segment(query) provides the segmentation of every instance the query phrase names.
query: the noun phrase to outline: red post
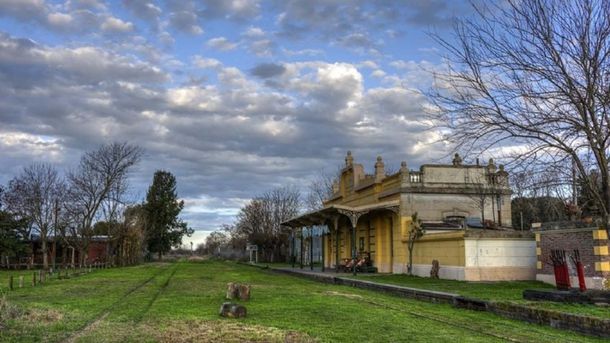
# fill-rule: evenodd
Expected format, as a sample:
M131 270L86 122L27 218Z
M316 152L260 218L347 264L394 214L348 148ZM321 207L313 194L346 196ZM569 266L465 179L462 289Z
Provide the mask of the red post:
M578 277L579 283L579 288L581 292L582 292L586 291L586 287L584 275L584 268L582 262L580 262L580 261L576 263Z
M565 288L569 290L571 287L571 283L568 266L567 262L564 262L564 263L561 268L562 268L563 275L565 286Z

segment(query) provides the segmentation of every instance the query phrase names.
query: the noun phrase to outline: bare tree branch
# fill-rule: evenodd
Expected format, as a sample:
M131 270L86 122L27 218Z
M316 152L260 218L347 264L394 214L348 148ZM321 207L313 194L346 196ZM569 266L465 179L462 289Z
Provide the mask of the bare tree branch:
M455 25L455 42L436 37L437 41L448 50L447 71L435 74L436 88L430 92L430 98L436 106L436 111L431 114L431 119L444 134L446 140L453 143L456 150L465 150L480 154L491 151L502 153L513 169L522 166L555 169L573 163L581 179L589 174L589 170L596 169L600 172L601 188L591 182L585 182L585 187L599 207L603 224L608 225L610 206L609 164L610 152L609 100L610 96L610 3L606 1L585 0L577 1L525 0L508 0L506 4L493 4L486 7L476 7L477 19L464 20Z

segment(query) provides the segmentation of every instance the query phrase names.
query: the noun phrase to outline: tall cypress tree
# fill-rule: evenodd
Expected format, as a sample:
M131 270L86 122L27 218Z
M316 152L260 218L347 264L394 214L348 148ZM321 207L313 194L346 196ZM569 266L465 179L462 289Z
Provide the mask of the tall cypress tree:
M176 186L176 179L170 172L159 170L154 173L153 181L147 193L146 201L144 207L146 218L146 234L148 251L152 253L157 253L160 261L163 254L169 252L172 247L180 245L184 235L190 236L194 230L188 228L186 223L181 220L178 216L184 206L184 202L177 199Z

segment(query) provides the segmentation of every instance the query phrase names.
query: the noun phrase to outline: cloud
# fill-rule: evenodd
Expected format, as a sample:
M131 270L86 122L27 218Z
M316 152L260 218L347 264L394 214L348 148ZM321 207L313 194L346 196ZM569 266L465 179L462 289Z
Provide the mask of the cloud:
M103 2L104 1L94 0L69 0L65 2L65 7L72 9L106 9L106 7Z
M159 18L162 12L161 8L153 2L146 0L123 0L123 5L132 13L139 18L147 20L156 25Z
M172 27L180 31L192 34L197 35L203 34L203 29L199 26L198 21L199 20L196 14L192 12L186 11L180 11L176 12L170 13L169 17L169 21Z
M386 31L413 11L404 3L387 5L399 10L377 11L378 3L358 1L348 4L333 1L283 2L263 3L252 1L123 1L124 9L91 1L76 1L52 6L40 1L0 2L0 15L21 23L36 25L31 36L0 33L0 163L0 184L15 174L15 168L37 159L56 163L62 168L71 168L83 152L115 139L141 145L147 153L130 181L142 197L155 169L169 169L178 178L178 194L186 200L185 219L196 229L211 230L233 219L233 215L246 200L272 188L292 184L303 189L318 170L334 170L349 149L369 172L380 153L388 165L397 167L405 158L411 167L438 158L444 149L421 121L427 101L417 90L432 82L425 70L436 67L430 62L413 60L410 56L391 57ZM352 55L354 51L368 54L366 58ZM376 48L382 55L369 55ZM451 6L441 8L445 16ZM14 29L5 23L3 30Z
M199 12L202 17L210 19L227 19L240 21L245 20L252 19L258 15L260 10L260 5L258 0L206 0L202 2L204 7Z
M266 36L266 32L260 28L258 27L251 27L249 28L241 34L248 38L254 39L258 39L263 38Z
M280 75L284 73L286 69L283 65L279 64L269 63L263 63L258 65L251 70L251 74L260 78L266 79L269 78Z
M314 37L323 39L332 44L338 44L353 49L378 48L386 43L378 37L382 34L391 39L401 38L406 28L401 28L401 24L413 27L433 27L446 28L450 26L454 16L468 14L471 10L469 6L460 2L443 0L422 1L418 0L386 1L370 1L358 0L347 2L318 0L301 1L297 0L275 1L275 8L279 13L276 18L276 23L279 28L278 35L291 40L299 40Z
M59 27L68 28L73 22L73 18L71 15L63 13L55 12L57 13L49 13L47 17L48 22L51 26L55 27Z
M229 51L234 49L238 46L236 45L238 44L230 42L227 38L223 37L214 37L216 38L209 39L206 44L209 47L222 51Z
M105 31L112 32L119 32L123 33L131 31L134 29L134 25L130 22L126 22L118 18L112 17L110 17L105 20L101 26L101 29Z
M210 68L214 69L218 68L222 66L222 63L216 59L210 58L206 58L196 55L198 56L194 56L193 60L193 64L199 68L206 69Z
M24 20L28 20L33 19L38 20L45 17L47 10L44 0L5 0L0 2L0 16L11 16L20 19Z

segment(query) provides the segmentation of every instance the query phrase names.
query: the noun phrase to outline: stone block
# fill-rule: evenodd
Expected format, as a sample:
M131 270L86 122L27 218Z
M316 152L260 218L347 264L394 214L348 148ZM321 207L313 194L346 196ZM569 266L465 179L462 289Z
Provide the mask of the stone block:
M226 302L221 305L219 312L219 315L224 317L233 318L241 318L246 316L247 314L247 310L245 306L239 304L228 302Z

